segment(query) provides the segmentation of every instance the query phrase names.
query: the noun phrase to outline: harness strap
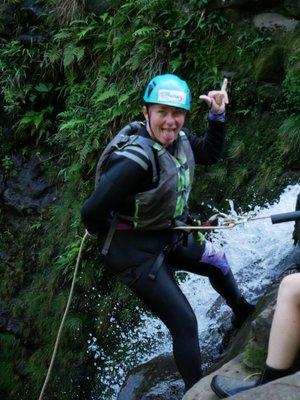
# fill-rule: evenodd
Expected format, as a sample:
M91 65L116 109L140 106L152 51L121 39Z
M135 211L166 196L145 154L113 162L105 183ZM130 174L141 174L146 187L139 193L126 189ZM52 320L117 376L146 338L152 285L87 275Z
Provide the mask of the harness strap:
M125 147L125 150L121 151L116 151L114 152L115 154L123 156L128 158L140 165L143 169L147 171L148 170L148 166L147 163L138 156L128 151L127 152Z
M106 256L108 252L113 236L115 232L118 220L116 214L113 218L112 222L110 227L106 238L101 252L102 255Z
M151 163L152 167L153 183L156 183L158 179L157 164L155 158L154 153L152 149L153 145L155 142L151 139L140 136L139 136L134 140L133 144L139 144L143 149L147 155Z
M150 279L155 280L156 278L156 276L165 258L165 256L164 252L160 252L162 253L159 253L154 262L152 266L148 275Z
M148 277L153 280L155 280L158 272L163 263L166 256L171 250L175 248L178 244L179 243L183 241L183 236L179 234L179 238L175 241L165 246L161 253L158 254L149 272Z

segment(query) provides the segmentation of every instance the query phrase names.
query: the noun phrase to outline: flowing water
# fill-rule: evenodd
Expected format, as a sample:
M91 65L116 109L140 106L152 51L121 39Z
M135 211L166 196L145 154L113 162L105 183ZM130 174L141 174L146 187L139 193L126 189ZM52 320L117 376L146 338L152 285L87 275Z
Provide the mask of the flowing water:
M272 225L270 218L239 225L232 229L215 231L210 238L216 248L221 248L226 253L228 260L240 286L249 300L254 299L258 285L263 288L269 284L278 273L276 268L284 258L288 256L293 250L292 234L294 222ZM123 343L117 351L113 360L104 353L98 340L91 333L87 351L93 353L95 360L95 367L99 372L99 382L107 388L100 396L96 396L95 400L103 399L111 400L115 399L127 373L132 367L147 361L163 353L171 353L171 338L165 326L157 319L143 312L143 323L133 331L124 332L116 325L116 330L119 330L120 339ZM188 273L186 278L180 286L193 308L198 320L200 340L205 338L205 332L213 327L215 322L208 317L207 312L217 297L217 293L212 289L207 278ZM254 207L249 205L248 215L262 217L285 212L294 211L297 196L300 191L300 184L286 187L276 204L267 204L262 207ZM229 200L230 210L230 215L236 215L233 202ZM112 318L111 322L116 323Z

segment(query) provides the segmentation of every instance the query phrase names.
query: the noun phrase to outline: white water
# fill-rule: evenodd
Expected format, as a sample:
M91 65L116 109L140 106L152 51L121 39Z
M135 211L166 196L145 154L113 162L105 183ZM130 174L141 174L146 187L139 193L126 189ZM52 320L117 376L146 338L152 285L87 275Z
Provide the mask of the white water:
M242 291L252 300L254 287L258 285L265 286L277 274L274 269L293 249L292 238L293 222L272 225L270 218L237 226L232 229L215 231L210 240L212 241L215 247L220 248L225 252L234 274L243 270L243 280ZM104 353L97 339L91 334L88 351L93 353L95 358L95 366L99 372L99 381L108 388L100 395L101 399L114 400L128 370L161 354L171 352L171 341L170 336L165 326L159 320L148 315L143 314L143 324L134 331L128 332L122 332L120 327L116 326L116 330L120 330L120 340L122 344L116 355L121 361L117 364ZM216 293L209 284L208 279L189 273L187 279L180 286L195 312L200 330L199 335L203 336L208 327L213 326L213 322L206 317L207 312L217 297ZM287 187L280 197L279 201L273 204L267 204L263 207L249 207L248 215L262 217L287 212L294 211L297 196L300 191L300 184ZM105 366L97 367L98 359L104 361ZM230 200L231 215L236 215ZM100 398L96 396L95 399L99 400Z

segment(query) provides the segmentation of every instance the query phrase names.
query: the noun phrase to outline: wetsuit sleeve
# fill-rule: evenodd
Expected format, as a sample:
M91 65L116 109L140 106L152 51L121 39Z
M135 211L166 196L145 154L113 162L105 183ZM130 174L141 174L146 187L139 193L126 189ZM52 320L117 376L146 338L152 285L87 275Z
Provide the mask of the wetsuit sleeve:
M145 185L151 181L152 175L152 169L147 167L147 170L137 163L130 159L113 153L107 163L105 171L101 175L96 188L92 194L84 203L81 209L82 220L87 230L93 234L102 229L106 229L109 224L110 214L119 207L126 197L133 195L144 190Z
M207 130L204 136L200 137L190 133L189 131L185 131L186 134L190 142L194 155L196 164L209 165L216 163L220 159L223 147L224 142L225 130L225 123L220 121L215 121L209 120Z

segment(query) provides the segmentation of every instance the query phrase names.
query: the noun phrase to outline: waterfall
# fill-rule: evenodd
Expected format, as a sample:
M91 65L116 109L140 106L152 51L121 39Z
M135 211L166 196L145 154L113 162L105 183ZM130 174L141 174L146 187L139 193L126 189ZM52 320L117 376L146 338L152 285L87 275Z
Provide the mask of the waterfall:
M263 288L271 282L278 273L276 266L293 251L292 233L294 222L272 225L270 218L268 218L236 226L232 229L215 231L210 238L216 248L221 248L225 252L231 267L243 292L249 300L254 300L255 290L259 286ZM163 353L171 353L171 340L170 335L162 322L141 310L135 310L143 313L142 322L136 329L129 332L120 332L120 336L124 342L117 351L120 355L119 362L113 360L104 353L96 337L91 332L88 344L88 351L94 353L95 365L99 372L99 381L108 388L101 396L101 399L115 399L128 371L133 367L149 360ZM213 327L214 322L207 316L207 312L218 295L211 287L207 278L192 274L188 274L180 286L194 310L198 320L200 338L205 336L206 329ZM287 186L277 202L270 204L268 203L261 207L249 205L247 215L262 217L291 211L295 209L297 196L300 191L300 184ZM229 201L230 209L229 215L236 215L233 201ZM102 360L101 366L97 367L97 360ZM125 356L123 348L127 347ZM121 329L117 325L115 329Z

